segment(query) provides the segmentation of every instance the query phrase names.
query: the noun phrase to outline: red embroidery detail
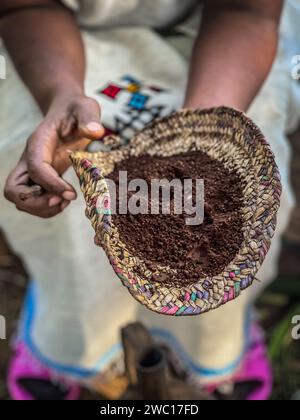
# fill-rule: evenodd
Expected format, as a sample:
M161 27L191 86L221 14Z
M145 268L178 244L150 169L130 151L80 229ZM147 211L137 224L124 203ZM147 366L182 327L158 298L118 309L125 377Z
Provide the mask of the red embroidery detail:
M119 93L124 89L117 85L111 84L110 84L103 90L100 93L114 100L118 98Z

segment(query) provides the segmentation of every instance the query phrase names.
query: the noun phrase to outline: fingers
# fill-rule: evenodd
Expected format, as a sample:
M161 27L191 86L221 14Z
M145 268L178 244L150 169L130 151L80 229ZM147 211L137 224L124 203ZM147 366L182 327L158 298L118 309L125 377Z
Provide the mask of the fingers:
M29 177L38 185L44 188L49 193L72 200L76 199L76 193L72 186L70 185L62 179L57 171L52 166L59 140L55 126L49 126L43 123L39 128L31 137L28 142L26 153Z
M21 203L16 203L16 208L20 211L22 211L38 217L46 219L56 216L62 212L61 204L51 207L48 206L49 196L47 193L43 197L39 198L31 198ZM19 191L22 191L21 187Z
M62 212L70 203L70 201L65 200L60 197L53 197L50 193L45 193L41 195L37 195L38 189L34 187L29 187L29 176L26 170L26 162L21 160L15 169L12 171L7 180L4 192L4 196L15 205L18 210L29 213L29 214L43 218L48 218L53 217ZM49 205L50 201L52 205Z
M79 136L87 138L91 140L97 140L103 137L105 131L104 127L100 124L101 115L101 111L100 106L97 101L91 98L85 98L78 102L75 107L73 111L77 121L78 125Z
M90 142L101 138L105 131L100 122L101 113L99 104L96 100L85 97L76 98L65 104L65 108L54 106L52 112L49 112L45 120L28 140L26 149L19 164L9 177L5 189L5 197L14 203L19 210L44 218L52 217L64 210L77 196L74 188L61 177L70 165L70 153L85 149ZM30 181L42 188L43 194L39 196L32 196L32 190L29 186Z
M48 203L51 198L51 194L44 194L40 197L36 197L32 196L26 199L22 199L25 195L30 196L30 188L26 186L20 185L14 185L8 184L5 191L5 195L7 199L15 204L16 208L20 211L22 211L41 218L50 218L55 216L61 213L66 207L70 202L63 200L54 205L51 208Z

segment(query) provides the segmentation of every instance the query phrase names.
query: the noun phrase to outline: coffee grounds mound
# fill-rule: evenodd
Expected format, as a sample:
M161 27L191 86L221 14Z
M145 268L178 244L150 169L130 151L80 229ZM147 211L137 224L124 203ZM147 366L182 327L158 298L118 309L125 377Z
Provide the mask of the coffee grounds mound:
M119 171L127 171L128 182L135 179L141 179L146 180L150 191L151 180L156 179L180 180L189 179L204 179L205 185L205 215L203 224L196 226L188 226L185 219L192 217L184 213L179 215L171 211L171 215L145 215L119 214L113 215L113 223L117 226L121 240L132 254L141 258L152 272L157 271L157 266L168 266L177 271L176 278L165 274L153 275L153 281L174 286L183 286L198 282L201 278L214 276L222 273L226 267L234 258L237 254L243 241L241 210L243 199L242 188L240 180L237 174L228 171L220 162L213 160L203 152L191 152L171 157L152 157L148 156L132 157L118 164L108 178L116 182L117 186L117 210L119 193L118 183L119 179ZM195 189L193 187L193 199L195 204ZM151 206L150 195L148 205Z

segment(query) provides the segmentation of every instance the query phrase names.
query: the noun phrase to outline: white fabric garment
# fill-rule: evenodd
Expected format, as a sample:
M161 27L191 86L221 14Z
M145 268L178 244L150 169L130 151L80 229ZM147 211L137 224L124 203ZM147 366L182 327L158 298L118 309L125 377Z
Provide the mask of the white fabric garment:
M0 197L0 225L4 228L13 247L25 260L35 282L34 291L30 296L24 314L25 324L22 331L27 343L35 354L58 371L83 377L87 374L95 374L106 366L116 354L120 327L129 322L138 319L155 328L158 336L168 340L175 349L179 343L184 346L188 358L194 362L191 366L205 382L232 372L237 367L245 345L245 313L247 306L261 286L254 286L235 301L211 313L197 317L185 319L164 317L153 314L136 303L121 285L110 266L103 252L94 246L92 229L84 214L84 203L80 193L80 198L58 217L45 221L15 211L12 205ZM130 98L126 89L129 76L142 82L142 93L148 101L146 108L162 107L162 115L182 106L187 75L187 63L167 42L148 29L139 28L107 30L85 36L88 64L86 87L87 93L100 101L103 108L103 122L110 129L116 129L116 116L124 118L124 106ZM280 236L285 230L293 203L289 180L290 152L285 133L294 128L299 118L300 105L296 91L298 85L290 76L291 53L297 34L300 10L292 7L292 3L287 3L281 45L272 72L254 103L249 113L265 134L273 149L282 175L284 191L278 223L277 233L266 261L258 276L264 286L276 276L278 255L280 251ZM0 187L2 191L7 174L14 166L24 147L27 136L33 131L41 119L41 115L29 94L20 81L8 60L8 79L0 83L1 108L0 113ZM113 96L120 89L115 102L103 93L110 86L114 84ZM75 174L71 169L66 177L74 185L79 186ZM294 27L288 17L289 13L293 16Z
M197 1L193 0L63 0L64 4L69 7L77 13L78 19L81 24L89 26L93 26L132 25L143 25L158 28L163 28L175 22L187 13Z

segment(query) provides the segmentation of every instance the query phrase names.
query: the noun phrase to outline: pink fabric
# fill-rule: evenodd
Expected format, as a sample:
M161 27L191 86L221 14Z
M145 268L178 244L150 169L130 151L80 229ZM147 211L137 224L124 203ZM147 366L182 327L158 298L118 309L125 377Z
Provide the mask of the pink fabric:
M253 393L248 396L246 400L253 401L261 401L268 400L272 394L273 380L272 368L268 358L263 330L257 325L253 325L251 328L250 337L250 341L248 349L240 370L230 381L235 383L256 380L262 383L261 387L258 387ZM208 391L212 393L218 389L221 384L219 383L208 387Z
M18 342L15 348L15 354L12 359L9 367L8 376L8 387L12 400L33 400L32 396L26 392L24 388L18 384L18 380L24 378L40 379L54 382L56 381L66 386L69 392L66 400L78 400L80 393L80 387L70 381L61 378L55 377L55 375L52 371L42 364L35 358L31 354L27 348L22 342Z
M268 400L271 396L273 385L273 379L272 368L267 353L267 349L265 343L264 334L260 327L254 325L251 330L251 343L240 372L236 377L236 381L247 381L255 379L262 381L262 386L250 395L246 400L255 401Z

